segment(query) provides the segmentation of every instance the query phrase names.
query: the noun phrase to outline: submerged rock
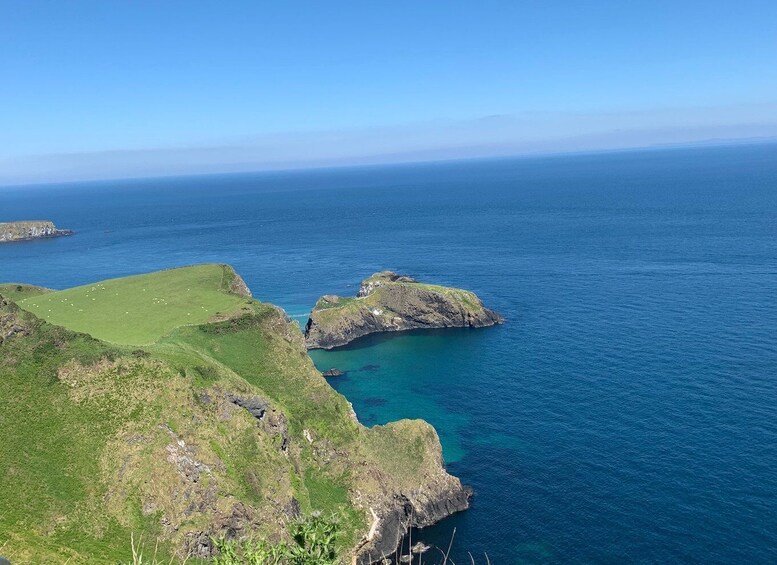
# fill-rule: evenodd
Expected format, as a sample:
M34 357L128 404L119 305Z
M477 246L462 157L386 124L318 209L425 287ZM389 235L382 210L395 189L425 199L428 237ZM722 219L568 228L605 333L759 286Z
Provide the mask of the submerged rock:
M504 323L500 315L485 307L480 299L472 292L459 289L421 283L412 278L389 271L384 271L373 275L361 283L357 298L346 298L327 295L319 299L310 316L305 328L305 342L309 349L321 348L328 349L344 345L358 338L372 333L424 329L458 327L484 327Z

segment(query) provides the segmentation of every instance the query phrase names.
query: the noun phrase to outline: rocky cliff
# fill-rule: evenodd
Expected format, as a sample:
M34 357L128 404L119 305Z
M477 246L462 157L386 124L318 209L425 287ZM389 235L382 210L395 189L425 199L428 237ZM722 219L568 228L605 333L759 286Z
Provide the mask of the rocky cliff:
M0 243L38 239L56 237L70 235L74 232L70 230L58 229L52 221L20 221L18 222L0 223Z
M436 478L424 477L424 484L415 489L404 492L385 493L383 502L377 505L377 513L370 507L373 512L373 527L357 549L354 561L359 565L368 565L394 554L398 545L411 528L421 528L430 526L455 513L469 508L473 492L470 487L462 486L458 480L451 477L442 475Z
M401 331L405 330L458 327L484 327L503 323L503 317L484 306L482 302L474 293L464 290L421 283L408 276L402 276L390 271L384 271L373 275L363 281L355 299L328 295L319 299L310 316L305 328L306 346L310 349L320 348L329 349L344 345L358 338L371 333Z

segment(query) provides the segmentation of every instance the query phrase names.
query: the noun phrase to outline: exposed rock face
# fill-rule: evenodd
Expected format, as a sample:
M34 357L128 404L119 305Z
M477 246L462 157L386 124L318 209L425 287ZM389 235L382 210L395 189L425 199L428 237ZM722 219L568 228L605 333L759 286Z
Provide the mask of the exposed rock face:
M234 395L229 395L228 398L232 403L242 408L245 408L253 416L258 420L262 419L270 404L265 400L259 397L253 397L247 398Z
M249 288L241 276L235 273L234 277L230 285L230 292L239 296L242 296L247 298L251 298L252 294Z
M50 221L19 221L21 222L0 223L0 243L38 239L56 237L70 235L74 232L70 230L59 229Z
M275 408L265 399L259 396L247 397L229 394L225 397L234 405L247 410L257 421L260 427L271 435L279 438L279 446L282 452L286 453L290 439L287 420L284 414Z
M17 335L23 335L27 334L29 330L18 316L18 307L13 303L9 301L0 294L0 346L6 341Z
M356 562L360 565L369 565L394 554L399 543L411 528L421 528L430 526L455 513L469 508L473 492L471 488L463 485L455 478L449 475L440 477L437 481L427 484L423 490L407 493L394 493L378 510L374 510L375 528L370 531L373 535L371 539L365 539L356 556Z
M306 346L310 349L318 348L329 349L344 345L358 338L371 333L420 329L458 327L484 327L503 323L503 317L485 307L477 296L469 291L419 283L411 278L388 271L376 274L362 282L356 299L327 296L320 298L311 314L305 329Z

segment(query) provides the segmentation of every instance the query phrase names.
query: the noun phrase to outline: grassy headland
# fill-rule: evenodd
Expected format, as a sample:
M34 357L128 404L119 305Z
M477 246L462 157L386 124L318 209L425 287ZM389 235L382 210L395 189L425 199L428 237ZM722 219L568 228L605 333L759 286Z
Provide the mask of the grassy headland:
M330 387L308 358L300 330L277 308L246 297L231 267L205 265L98 283L64 291L31 296L10 286L0 287L0 503L0 545L14 563L105 563L128 558L131 535L159 541L159 555L206 557L213 552L212 538L230 535L276 540L289 539L288 525L298 516L316 511L340 514L342 533L336 548L343 562L356 553L362 561L393 550L396 538L409 524L426 525L467 504L468 492L443 469L438 435L423 421L405 421L368 429L358 423L347 400ZM365 539L375 515L379 516L375 536ZM25 296L17 307L11 296Z
M223 265L200 265L150 274L110 280L19 300L20 306L51 323L89 334L96 338L114 343L138 345L150 344L179 326L200 324L215 316L232 314L248 304L247 298L230 293L229 289L234 273L230 267Z

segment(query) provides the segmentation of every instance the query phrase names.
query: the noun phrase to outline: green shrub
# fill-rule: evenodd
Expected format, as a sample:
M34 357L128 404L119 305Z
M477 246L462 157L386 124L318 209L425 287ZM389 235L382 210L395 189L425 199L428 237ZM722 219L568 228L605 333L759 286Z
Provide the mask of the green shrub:
M312 516L293 522L290 527L293 543L282 542L271 544L264 540L243 540L239 541L221 539L213 540L220 554L212 561L217 565L337 565L336 542L339 530L339 522L335 515L326 518L315 512Z

